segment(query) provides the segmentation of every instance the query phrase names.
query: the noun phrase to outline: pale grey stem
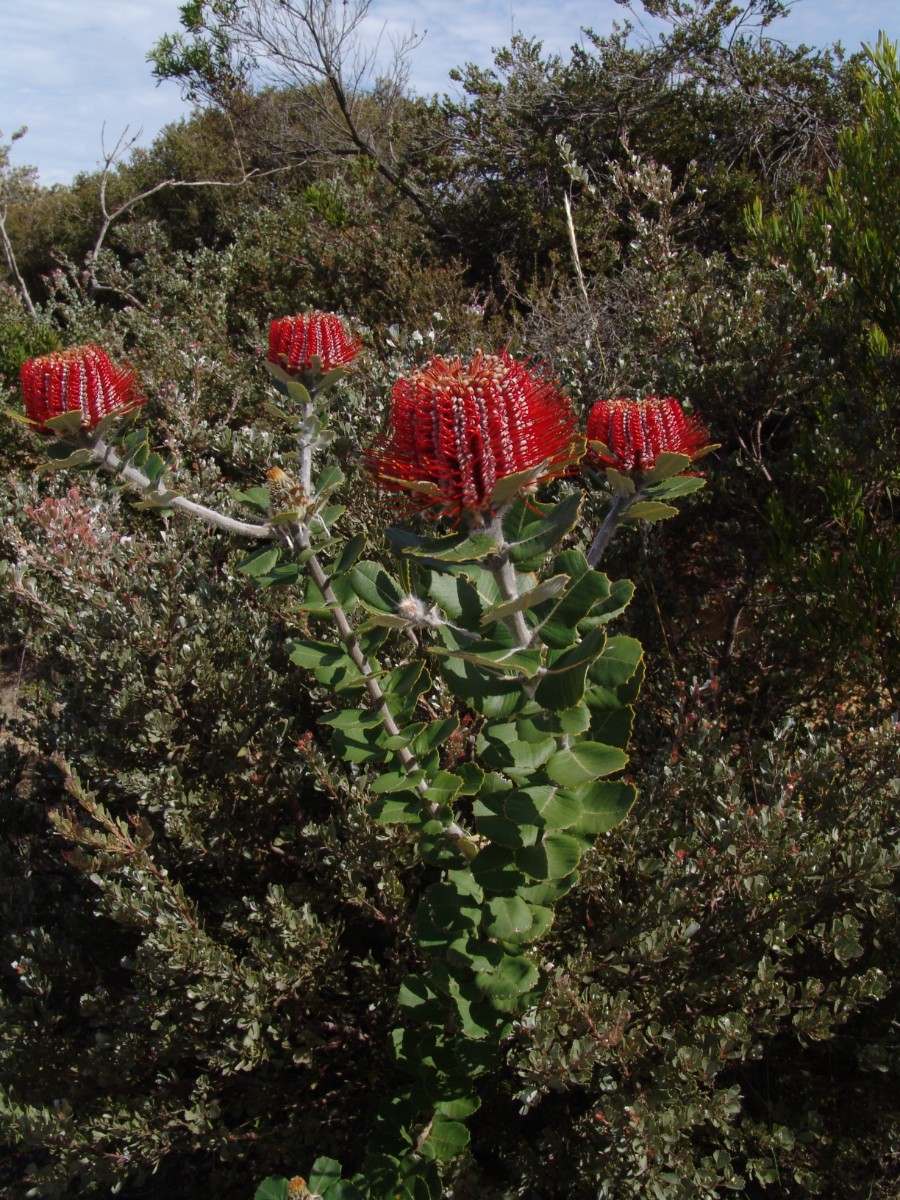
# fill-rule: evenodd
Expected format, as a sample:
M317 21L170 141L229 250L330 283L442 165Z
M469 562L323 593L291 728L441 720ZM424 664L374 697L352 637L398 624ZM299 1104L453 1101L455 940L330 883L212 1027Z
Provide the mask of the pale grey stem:
M332 618L349 656L362 676L365 687L387 733L394 738L402 732L389 708L385 696L372 669L357 640L354 631L331 586L331 581L315 554L311 554L305 565L310 576L329 606ZM477 851L469 833L454 821L443 828L445 833L458 841L461 852L470 861ZM394 752L409 774L419 769L419 763L414 753L405 746ZM423 779L416 785L426 811L431 817L440 818L441 806L434 802L425 800L424 794L429 785ZM309 550L311 546L308 532L303 528L294 534L296 543L302 550Z
M267 523L251 523L238 520L178 495L173 495L168 501L169 506L184 512L209 524L240 536L274 540L280 536L278 529ZM101 465L117 474L130 484L141 491L165 494L167 489L160 483L154 484L139 470L130 464L124 462L117 453L100 439L96 439L91 448Z
M509 558L508 549L503 533L500 515L495 515L487 529L493 537L497 546L496 555L491 564L491 571L505 601L517 601L519 597L516 571ZM515 635L519 648L529 648L533 636L521 609L507 618L507 623Z
M597 566L605 550L616 531L620 519L624 512L637 500L643 496L642 492L637 492L633 495L629 496L618 494L614 497L604 520L587 553L587 563L592 568Z
M299 483L304 495L308 497L312 494L312 477L313 455L315 449L317 429L315 402L312 398L310 403L304 406L302 417L302 422L298 429L299 457L300 466L299 475Z

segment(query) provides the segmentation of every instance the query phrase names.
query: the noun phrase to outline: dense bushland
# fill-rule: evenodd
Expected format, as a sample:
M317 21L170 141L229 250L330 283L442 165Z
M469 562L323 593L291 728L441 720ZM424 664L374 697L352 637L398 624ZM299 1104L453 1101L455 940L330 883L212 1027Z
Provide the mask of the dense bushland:
M187 82L204 105L143 153L50 191L0 157L0 212L11 257L0 295L0 388L14 408L19 363L54 347L95 341L134 364L149 398L144 416L184 491L218 504L292 461L277 431L260 419L266 384L259 364L268 320L301 309L339 310L357 324L366 358L334 401L335 453L351 480L346 529L375 538L395 517L358 469L361 452L381 426L392 380L437 350L511 349L547 362L584 413L599 396L676 394L704 418L720 451L702 464L709 485L677 520L619 536L604 569L633 577L637 593L620 629L641 638L648 660L630 767L640 797L627 822L598 841L543 946L547 991L510 1038L453 1184L454 1197L832 1197L889 1200L900 1188L898 863L900 615L898 284L900 67L888 41L863 57L785 48L774 36L778 5L652 7L673 24L654 42L600 35L566 61L517 38L489 71L463 69L465 101L420 101L387 86L357 97L352 140L318 82L269 76L260 87L234 86L239 47L223 6L192 5L183 52L157 47L157 69ZM319 1152L357 1164L376 1106L396 1070L387 1049L400 981L418 962L411 916L433 872L407 835L370 824L365 774L340 764L318 719L327 694L287 660L286 639L304 625L287 588L261 592L234 567L242 551L228 535L138 510L93 473L46 473L38 440L6 422L0 536L3 654L0 801L0 1185L9 1196L247 1197L266 1174L296 1175ZM165 188L129 204L161 180L228 182L229 187Z

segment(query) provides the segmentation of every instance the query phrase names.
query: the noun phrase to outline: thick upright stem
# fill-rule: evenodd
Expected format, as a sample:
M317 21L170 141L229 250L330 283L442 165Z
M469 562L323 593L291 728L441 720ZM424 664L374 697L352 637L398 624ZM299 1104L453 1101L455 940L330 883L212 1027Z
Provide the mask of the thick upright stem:
M597 566L606 548L616 531L620 519L624 513L642 494L638 492L630 496L618 494L614 497L605 518L588 551L587 558L588 565L593 568Z
M514 601L519 599L518 581L515 569L509 558L508 549L504 538L500 516L495 516L488 528L497 545L497 551L492 566L492 573L500 591L506 601ZM507 618L507 623L515 635L519 648L528 648L532 640L532 633L521 609Z

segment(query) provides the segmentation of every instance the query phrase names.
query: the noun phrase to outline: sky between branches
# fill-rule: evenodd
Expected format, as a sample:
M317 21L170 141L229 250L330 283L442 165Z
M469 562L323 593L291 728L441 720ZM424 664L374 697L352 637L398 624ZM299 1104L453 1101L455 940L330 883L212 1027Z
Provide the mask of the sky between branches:
M0 126L6 138L23 125L30 131L13 149L12 163L37 165L42 184L69 183L77 172L95 169L102 156L101 135L110 149L127 126L131 135L142 131L138 144L147 145L164 125L190 113L175 82L156 85L145 56L161 34L178 32L179 0L0 0ZM515 31L541 40L546 51L565 54L587 25L603 35L628 14L612 0L438 0L373 0L369 28L370 36L404 34L413 28L426 35L411 59L410 87L421 94L456 91L448 72L469 62L490 66L493 48L506 45ZM784 41L822 46L840 40L848 52L875 41L880 28L896 39L900 21L895 0L802 0L775 30Z

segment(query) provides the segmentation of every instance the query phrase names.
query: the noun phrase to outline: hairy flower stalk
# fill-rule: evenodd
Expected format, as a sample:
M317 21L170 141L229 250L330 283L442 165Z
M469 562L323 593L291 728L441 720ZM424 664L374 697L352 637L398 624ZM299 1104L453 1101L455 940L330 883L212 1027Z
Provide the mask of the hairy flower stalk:
M39 429L47 429L47 421L70 412L81 412L83 430L92 430L108 415L126 413L146 402L137 390L134 371L127 367L117 367L103 349L93 343L63 351L50 353L27 361L21 368L21 384L26 415Z
M436 356L425 367L394 385L389 433L367 453L366 465L383 490L408 493L409 508L480 526L495 510L497 485L509 477L533 470L529 483L558 476L570 466L576 441L575 420L571 406L551 378L514 360L507 352L489 356L479 350L470 362Z
M333 314L315 312L275 319L270 323L267 359L277 380L278 372L301 385L301 409L296 430L299 447L299 484L308 497L311 486L313 456L320 432L320 424L315 396L329 382L328 375L353 362L361 350L361 340L352 337L339 317Z

